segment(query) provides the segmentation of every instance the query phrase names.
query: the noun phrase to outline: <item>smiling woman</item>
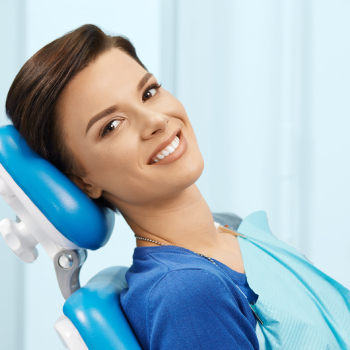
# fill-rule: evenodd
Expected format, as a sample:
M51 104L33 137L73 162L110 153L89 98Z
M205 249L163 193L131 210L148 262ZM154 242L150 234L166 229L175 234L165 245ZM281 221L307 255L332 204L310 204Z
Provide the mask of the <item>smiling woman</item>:
M119 210L137 237L137 248L152 248L159 243L183 247L189 253L197 251L217 259L231 268L244 273L243 263L236 236L217 230L209 207L195 184L202 173L204 164L191 123L183 106L174 96L161 87L155 76L149 72L137 57L135 49L127 39L121 36L109 37L94 25L85 25L45 46L26 62L15 79L8 94L6 110L14 125L36 152L53 163L89 196L100 204ZM238 304L242 304L240 315L242 326L245 330L243 335L233 341L237 343L250 344L250 348L256 348L257 342L253 325L255 321L248 303L242 296L237 295ZM140 284L132 282L127 274L130 294L121 301L130 322L134 322L129 304L130 297ZM142 330L135 325L134 330L140 341L147 349L150 339L143 337ZM249 296L256 297L246 283L240 286ZM154 285L150 284L150 289L143 289L144 297L150 293ZM226 335L228 341L232 341L232 333ZM147 329L147 318L141 328ZM169 323L168 332L174 327ZM198 298L194 294L188 298ZM141 310L138 318L143 317ZM233 325L238 320L232 319ZM236 306L232 305L236 314Z
M120 293L120 302L136 336L144 349L265 349L300 349L350 349L350 292L317 269L297 251L270 234L265 214L255 213L242 220L233 214L223 213L215 218L195 183L202 173L204 164L191 123L183 106L173 95L166 91L140 61L133 46L126 38L119 36L108 36L95 26L85 25L50 43L35 54L23 67L15 79L8 94L6 110L14 125L35 151L55 165L89 196L99 204L119 210L137 238L132 265L126 274L128 287ZM240 232L220 226L227 224Z

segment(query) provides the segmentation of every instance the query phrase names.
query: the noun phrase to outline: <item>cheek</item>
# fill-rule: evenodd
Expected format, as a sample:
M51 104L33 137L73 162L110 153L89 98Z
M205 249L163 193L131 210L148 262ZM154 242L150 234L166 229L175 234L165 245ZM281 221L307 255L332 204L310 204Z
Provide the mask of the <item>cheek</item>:
M127 153L122 150L115 148L110 147L106 147L105 149L96 150L91 150L85 153L84 158L84 162L86 165L86 169L89 174L89 179L100 186L104 184L104 182L110 180L111 177L118 178L131 171L131 162L126 155Z
M97 186L110 193L120 193L133 191L136 185L142 182L142 170L139 165L139 153L129 145L127 147L123 146L123 142L119 143L114 145L106 143L92 150L85 152L84 158L84 162L88 174L87 179Z
M149 201L150 193L155 193L155 185L146 172L139 167L137 157L125 156L127 155L117 156L113 154L109 154L111 155L98 157L98 160L90 166L93 173L92 182L100 187L104 192L104 196L116 203L118 207L122 202L135 204Z

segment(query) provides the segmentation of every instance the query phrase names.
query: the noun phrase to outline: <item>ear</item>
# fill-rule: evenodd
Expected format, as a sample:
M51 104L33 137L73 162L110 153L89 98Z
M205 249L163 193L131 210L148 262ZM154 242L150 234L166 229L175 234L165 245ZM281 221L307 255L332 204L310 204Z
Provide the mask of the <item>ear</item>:
M101 197L102 193L102 189L99 188L89 183L85 182L84 181L81 177L74 175L69 175L70 180L72 181L83 191L91 198L96 199Z

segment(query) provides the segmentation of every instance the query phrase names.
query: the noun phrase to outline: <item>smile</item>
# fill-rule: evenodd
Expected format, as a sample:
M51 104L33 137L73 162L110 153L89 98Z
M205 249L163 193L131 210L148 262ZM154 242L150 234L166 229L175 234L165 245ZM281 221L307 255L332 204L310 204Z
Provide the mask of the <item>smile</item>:
M169 144L160 151L156 153L156 155L151 157L149 164L152 165L164 165L172 162L176 160L181 157L186 150L188 146L187 140L179 130L175 137L168 143Z

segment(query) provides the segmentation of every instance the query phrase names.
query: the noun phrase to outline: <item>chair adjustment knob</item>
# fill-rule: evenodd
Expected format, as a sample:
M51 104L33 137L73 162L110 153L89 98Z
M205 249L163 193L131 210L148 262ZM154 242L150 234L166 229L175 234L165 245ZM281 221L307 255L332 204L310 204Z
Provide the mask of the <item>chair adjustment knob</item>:
M7 197L15 196L12 190L11 189L1 177L0 180L0 195Z
M74 261L72 255L68 254L62 254L58 259L58 263L61 268L66 269L70 269L73 265Z
M23 261L27 263L31 263L35 261L38 256L38 252L36 246L38 243L26 227L22 221L18 223L10 219L6 218L0 222L0 231L4 239L7 244L18 257Z

